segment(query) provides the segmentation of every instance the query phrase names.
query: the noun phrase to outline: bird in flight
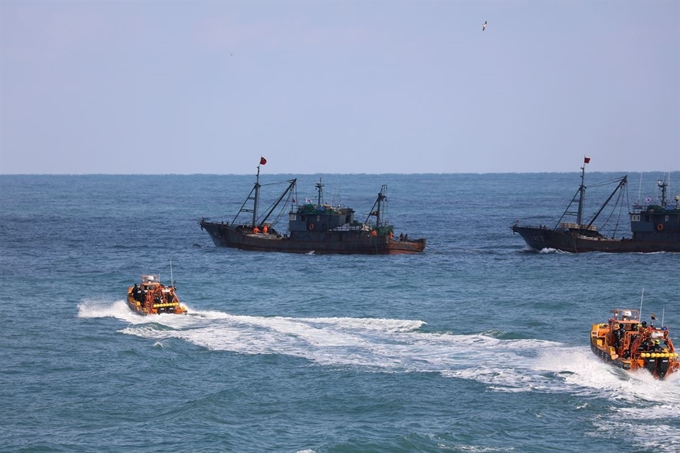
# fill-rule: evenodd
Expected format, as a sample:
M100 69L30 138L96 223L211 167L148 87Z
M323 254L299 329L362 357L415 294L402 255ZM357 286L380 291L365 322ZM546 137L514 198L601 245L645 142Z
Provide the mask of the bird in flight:
M485 21L482 26L482 31L486 31L485 30L487 26L487 21Z

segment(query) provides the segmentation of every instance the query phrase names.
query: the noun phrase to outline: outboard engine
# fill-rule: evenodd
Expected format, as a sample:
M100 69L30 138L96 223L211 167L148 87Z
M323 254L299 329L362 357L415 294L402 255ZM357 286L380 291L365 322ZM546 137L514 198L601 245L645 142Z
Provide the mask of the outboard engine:
M669 366L670 363L669 358L661 358L657 359L657 368L658 378L662 380L664 379L667 373Z
M652 358L646 358L644 361L644 368L649 371L653 376L657 367L656 359Z

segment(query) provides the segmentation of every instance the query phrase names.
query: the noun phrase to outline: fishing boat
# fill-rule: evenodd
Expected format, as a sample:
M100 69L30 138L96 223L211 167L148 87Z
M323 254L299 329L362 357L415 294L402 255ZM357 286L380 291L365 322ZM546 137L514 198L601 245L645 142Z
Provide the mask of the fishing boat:
M322 180L315 184L317 195L316 204L309 199L303 204L297 204L296 179L287 181L287 187L272 205L262 216L257 215L260 201L260 165L266 164L266 159L261 158L254 186L241 208L231 222L213 221L203 218L199 223L201 228L208 233L216 246L236 248L241 250L317 254L410 254L423 252L426 245L426 239L409 239L407 235L395 236L393 226L386 221L387 186L383 185L371 210L364 222L355 221L355 211L349 207L334 206L324 201ZM282 234L274 228L278 219L270 220L278 208L280 218L289 204L288 219L288 231ZM253 214L244 222L239 222L239 216L244 213Z
M618 235L618 222L609 236L601 233L602 225L599 230L595 223L609 204L614 200L610 213L605 223L612 218L617 207L623 206L624 193L627 200L627 175L615 180L616 187L590 220L584 221L584 204L586 191L585 180L585 167L591 159L586 157L581 172L581 183L578 190L555 226L551 228L545 225L533 226L516 224L510 227L514 233L518 233L530 248L537 250L552 249L570 252L640 252L644 253L655 252L680 252L680 195L676 195L672 204L668 202L667 195L669 185L666 179L657 183L660 193L656 204L649 198L646 204L636 203L628 212L632 236ZM569 215L576 216L576 222L562 221ZM577 211L572 210L573 204L577 204ZM613 198L618 192L618 198Z
M650 325L640 321L640 311L633 309L615 309L611 318L605 323L597 323L592 325L590 335L591 351L605 362L629 371L634 371L644 369L650 372L655 378L662 380L680 369L680 364L667 328L661 323L662 327L654 327L655 315L651 315L652 321Z
M171 314L187 314L187 309L181 303L175 292L175 285L167 286L163 285L160 281L159 275L153 274L141 276L141 283L133 286L129 287L127 295L127 303L130 309L134 312L141 315L158 314L166 313Z

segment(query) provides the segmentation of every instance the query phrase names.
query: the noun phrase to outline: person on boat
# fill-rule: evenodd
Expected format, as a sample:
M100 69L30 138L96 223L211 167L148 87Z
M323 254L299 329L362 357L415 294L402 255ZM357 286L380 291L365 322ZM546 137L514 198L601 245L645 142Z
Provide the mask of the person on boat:
M626 352L626 358L630 358L631 357L637 352L641 349L640 345L637 341L637 339L638 335L634 335L631 339L629 347L627 351Z
M134 299L140 303L144 301L144 295L141 287L140 287L135 284L136 287L134 295Z
M615 347L618 349L624 336L625 329L625 325L623 324L619 324L617 329L614 331L615 339Z
M640 348L641 350L647 352L652 351L654 342L649 338L647 338L641 343Z

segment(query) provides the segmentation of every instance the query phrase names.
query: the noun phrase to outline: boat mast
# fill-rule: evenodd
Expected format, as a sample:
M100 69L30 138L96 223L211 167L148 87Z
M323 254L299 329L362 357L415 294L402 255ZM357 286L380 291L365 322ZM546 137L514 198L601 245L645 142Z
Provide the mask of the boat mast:
M590 228L601 213L611 200L618 190L626 186L627 182L627 175L620 179L617 186L593 217L589 223L586 228Z
M319 182L315 184L318 194L318 197L317 206L321 206L322 205L323 197L323 188L322 179L320 178Z
M253 217L252 224L254 228L256 225L258 208L259 200L260 185L259 181L260 171L260 166L258 163L257 170L257 174L254 192Z
M377 202L376 227L381 227L381 222L383 211L382 213L383 207L383 203L387 198L386 193L387 189L387 185L382 185L381 190L378 195Z
M271 208L267 211L260 223L260 226L264 225L270 216L280 203L287 194L292 191L296 184L297 179L289 180L289 185L283 193L279 197L275 202Z
M577 215L577 225L580 227L582 223L583 210L583 206L585 199L585 193L586 187L584 183L585 165L591 160L587 157L584 157L584 164L581 168L582 171L581 176L581 183L579 189L579 199Z
M371 216L376 216L376 228L379 228L381 225L383 214L383 203L387 201L387 197L386 195L387 189L387 185L382 185L379 193L377 198L368 215L365 223L368 223Z
M658 186L661 191L661 206L666 207L667 203L667 198L666 200L667 194L668 184L666 180L666 176L664 176L664 181L658 180L657 183Z

